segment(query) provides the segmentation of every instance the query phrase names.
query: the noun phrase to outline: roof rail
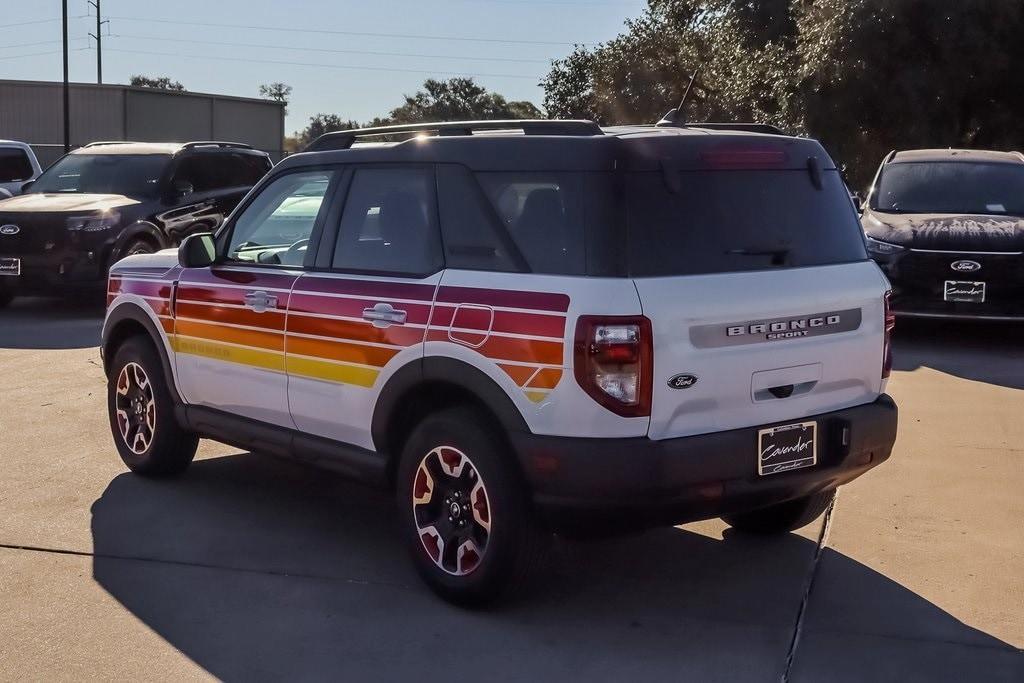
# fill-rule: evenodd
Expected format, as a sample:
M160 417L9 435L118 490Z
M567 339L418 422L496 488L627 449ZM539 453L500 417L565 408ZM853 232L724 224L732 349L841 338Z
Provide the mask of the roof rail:
M688 123L684 125L689 128L701 128L713 130L738 131L788 136L790 134L773 125L760 123L723 123L705 122L703 123Z
M476 131L499 130L522 130L525 135L576 136L593 136L604 135L601 129L595 122L583 120L493 120L491 121L471 121L424 123L408 124L338 131L322 135L307 146L304 151L344 150L350 148L358 138L413 133L434 133L438 136L471 136Z
M194 141L186 143L182 146L182 150L203 147L236 148L247 149L253 149L253 146L247 144L234 142L216 141Z
M97 141L88 143L81 147L86 148L100 146L118 145L127 144L145 144L132 141Z

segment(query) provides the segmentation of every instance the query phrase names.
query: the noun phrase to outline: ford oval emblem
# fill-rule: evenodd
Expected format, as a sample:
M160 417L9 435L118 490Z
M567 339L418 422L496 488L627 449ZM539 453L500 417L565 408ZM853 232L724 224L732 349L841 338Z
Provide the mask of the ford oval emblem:
M14 235L20 233L20 227L16 225L11 224L7 224L0 227L0 235Z
M689 374L677 374L668 380L668 386L673 389L686 389L691 387L697 383L698 379L695 375Z
M956 272L966 273L975 272L981 269L981 264L972 260L958 260L951 263L951 269Z

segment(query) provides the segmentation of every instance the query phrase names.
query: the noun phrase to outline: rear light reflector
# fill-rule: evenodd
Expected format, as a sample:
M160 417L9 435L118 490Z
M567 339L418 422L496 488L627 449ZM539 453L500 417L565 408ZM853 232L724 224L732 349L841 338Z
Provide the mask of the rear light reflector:
M883 352L882 379L886 379L890 376L893 364L892 343L892 336L895 325L895 314L893 311L891 302L892 290L884 292L884 335Z
M577 323L574 352L574 372L577 382L585 392L601 405L618 415L626 417L650 416L653 372L652 334L650 320L641 316L581 316Z

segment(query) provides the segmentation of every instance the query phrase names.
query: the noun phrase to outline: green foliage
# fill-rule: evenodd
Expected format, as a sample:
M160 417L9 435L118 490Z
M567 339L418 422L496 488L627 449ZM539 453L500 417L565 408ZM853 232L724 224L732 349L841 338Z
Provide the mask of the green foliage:
M935 146L1018 148L1024 146L1024 128L1015 123L1024 101L1024 3L996 0L651 0L642 16L627 23L623 34L590 50L579 46L568 56L555 62L544 81L546 110L551 117L592 118L604 124L653 122L678 103L692 72L700 71L685 110L687 120L759 121L818 137L847 170L855 188L868 184L879 161L890 149Z
M259 87L259 95L264 98L273 100L284 105L285 109L284 111L286 115L290 95L293 89L291 86L281 82L276 82L268 84L261 84Z
M187 89L178 81L174 81L169 77L164 76L158 77L149 77L142 75L132 75L129 81L129 85L135 87L143 87L183 92Z
M346 130L361 127L358 121L350 120L346 120L334 114L319 113L310 118L310 122L305 129L296 135L299 141L300 147L304 147L323 134L340 130Z

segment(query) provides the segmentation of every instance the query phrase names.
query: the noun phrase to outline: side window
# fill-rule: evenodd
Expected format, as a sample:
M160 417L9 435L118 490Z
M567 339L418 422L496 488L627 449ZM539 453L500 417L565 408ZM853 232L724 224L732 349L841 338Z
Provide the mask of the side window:
M192 185L194 192L199 193L215 190L213 169L211 167L212 155L195 154L185 157L179 162L172 181L174 185L181 183L188 183Z
M439 164L437 168L438 204L443 237L446 267L456 269L513 272L526 269L516 265L522 263L518 250L498 223L496 214L489 204L474 176L465 167L452 164Z
M525 258L534 273L579 275L587 273L584 226L583 187L583 173L520 172L485 172L476 175L504 226Z
M27 181L33 176L33 169L30 161L27 155L22 149L14 148L0 148L0 182L10 182Z
M334 269L416 275L432 274L442 267L442 259L434 212L434 186L432 170L424 168L362 168L354 172L340 223L332 265Z
M323 205L323 201L333 175L334 171L310 171L283 175L266 186L235 220L226 259L235 262L296 266L301 266L304 262L310 237Z

